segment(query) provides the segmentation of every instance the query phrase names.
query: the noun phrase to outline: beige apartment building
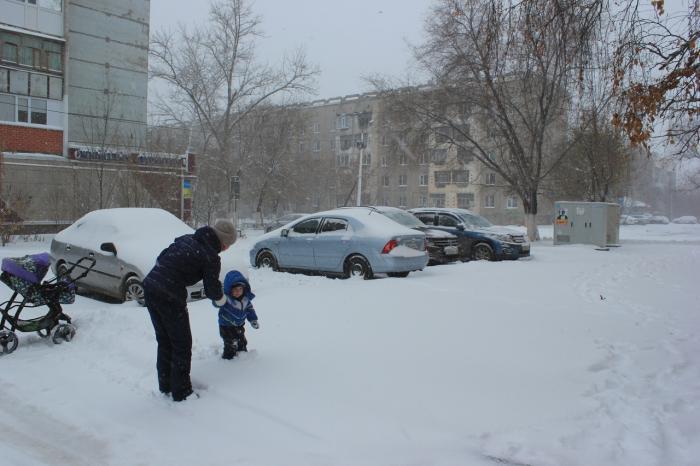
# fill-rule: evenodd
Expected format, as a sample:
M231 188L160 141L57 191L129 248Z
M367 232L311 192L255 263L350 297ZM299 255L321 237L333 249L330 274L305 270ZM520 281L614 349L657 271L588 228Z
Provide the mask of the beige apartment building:
M408 208L433 206L465 208L480 214L497 224L521 224L523 220L523 209L519 198L510 192L509 186L503 183L498 175L485 167L475 157L460 150L441 134L439 127L424 136L423 144L413 144L390 126L386 103L380 95L368 93L314 101L301 106L307 128L299 138L298 152L332 168L330 178L314 180L310 205L289 206L290 210L312 211L357 204L357 186L361 184L361 205L384 205ZM547 200L541 203L545 217L551 209L547 209ZM358 165L362 154L362 166Z

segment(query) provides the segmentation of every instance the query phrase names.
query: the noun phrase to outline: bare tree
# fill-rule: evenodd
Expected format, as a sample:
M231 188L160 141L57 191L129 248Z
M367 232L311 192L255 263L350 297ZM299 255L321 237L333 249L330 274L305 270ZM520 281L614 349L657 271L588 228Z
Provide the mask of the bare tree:
M602 8L595 0L578 0L567 2L552 0L531 0L513 3L499 0L438 0L426 22L427 41L414 50L418 62L432 77L431 89L421 92L403 92L403 101L410 103L405 107L428 127L439 127L439 137L447 139L502 177L523 202L529 238L537 239L536 217L541 183L572 147L573 140L562 144L569 117L576 116L581 100L575 93L586 70L585 63L590 54L591 44L600 32Z
M255 42L260 36L260 18L254 15L246 0L220 0L211 4L208 25L191 29L181 26L176 34L163 31L155 34L151 43L151 76L169 83L170 94L158 104L161 117L171 121L188 122L203 132L204 147L198 151L209 153L213 157L201 159L217 164L215 168L224 180L230 180L244 164L240 157L245 153L235 149L237 127L256 107L274 97L291 96L312 91L313 81L317 71L308 65L303 50L285 58L277 69L255 62Z
M595 202L604 202L609 201L615 197L623 195L625 191L631 156L626 146L621 133L618 129L613 127L609 119L598 116L593 118L590 126L586 128L575 128L572 138L576 141L568 154L554 170L550 179L544 183L552 193L550 195L558 199L575 200L583 200Z
M666 2L662 0L641 1L635 0L630 2L617 15L617 21L620 26L619 42L615 52L615 85L622 99L622 109L615 115L614 123L625 131L632 143L648 149L660 121L668 128L661 137L674 146L675 153L682 158L697 157L697 147L700 142L700 46L700 2L696 0L683 0L685 11L665 12Z

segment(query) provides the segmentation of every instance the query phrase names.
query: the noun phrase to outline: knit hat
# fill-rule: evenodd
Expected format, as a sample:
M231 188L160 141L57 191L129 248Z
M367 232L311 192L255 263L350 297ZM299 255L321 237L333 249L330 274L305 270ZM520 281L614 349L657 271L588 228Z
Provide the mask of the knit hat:
M226 248L232 244L236 241L236 230L234 225L232 221L227 219L217 219L212 227L218 238L222 246L222 250Z

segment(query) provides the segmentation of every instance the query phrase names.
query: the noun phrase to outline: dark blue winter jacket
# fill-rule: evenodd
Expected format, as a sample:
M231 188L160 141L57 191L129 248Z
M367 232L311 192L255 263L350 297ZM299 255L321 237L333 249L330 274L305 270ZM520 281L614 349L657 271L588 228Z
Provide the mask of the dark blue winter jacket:
M157 295L162 299L170 301L187 302L187 286L192 286L202 279L206 296L215 301L220 301L223 295L222 287L219 277L221 266L219 254L221 250L221 244L214 230L209 225L198 229L192 234L184 235L176 238L172 244L162 251L156 260L156 264L146 277L143 282L148 294Z
M238 270L234 270L227 273L224 280L224 291L227 301L223 306L219 308L219 325L224 326L240 326L244 325L246 319L251 322L258 320L258 318L252 303L255 296L252 292L250 285L246 278ZM231 295L231 291L235 284L243 284L244 288L244 292L241 299L236 299Z

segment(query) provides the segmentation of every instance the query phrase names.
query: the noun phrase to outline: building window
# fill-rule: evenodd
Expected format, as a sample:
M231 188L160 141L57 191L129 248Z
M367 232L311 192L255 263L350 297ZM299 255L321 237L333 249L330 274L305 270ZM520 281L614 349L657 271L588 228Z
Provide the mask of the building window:
M386 156L382 156L381 159L381 167L387 167L388 165L388 160Z
M330 149L333 151L335 151L336 147L336 142L335 137L334 137L330 139Z
M405 195L400 195L399 198L399 207L402 208L406 208L407 206L407 196Z
M362 161L362 165L365 166L369 166L371 162L371 153L367 152L364 152L363 154Z
M348 167L349 165L349 154L339 154L337 157L337 166L340 167Z
M28 122L29 108L29 99L24 97L17 97L17 108L18 106L17 115L17 121L26 123Z
M407 186L407 176L406 174L403 174L399 175L399 186Z
M321 149L321 145L320 141L314 141L312 145L312 151L315 152L320 152Z
M419 207L427 207L428 203L428 199L427 196L423 195L419 196Z
M420 174L419 177L419 185L422 186L426 186L428 185L429 175L427 174Z
M517 209L518 207L518 200L516 196L509 196L506 201L506 208L509 209Z
M35 124L46 125L47 123L47 101L44 99L40 99L33 98L31 101L31 123Z
M0 92L8 92L9 90L9 70L0 68Z
M349 124L348 119L346 114L343 114L336 117L336 129L347 129L349 128Z
M445 149L436 149L432 151L431 156L431 162L435 163L436 164L443 164L446 162L447 156L447 150Z
M405 153L401 153L399 157L399 164L403 166L407 165L407 156Z
M62 1L60 0L38 0L38 5L41 7L49 9L56 11L62 11ZM36 0L31 0L30 3L36 3Z
M452 179L453 183L466 184L469 182L469 171L467 170L456 170L452 171Z
M424 152L420 154L419 159L419 164L422 165L427 165L429 162L429 155L426 153Z
M495 194L486 194L484 197L484 207L487 208L495 208Z
M496 184L496 174L492 172L486 174L485 185L489 185L492 186Z
M469 209L473 207L474 203L474 193L457 193L457 207L464 209Z
M16 94L27 95L29 94L29 73L22 71L10 70L10 93Z
M52 71L62 71L63 69L62 61L62 57L60 53L52 52L47 52L47 57L48 69Z
M445 207L445 194L430 194L430 207L436 207L440 208Z
M300 142L298 146L299 152L299 153L303 153L305 150L305 146L303 142Z
M4 121L26 123L31 123L39 125L47 125L47 101L44 99L23 97L4 94L0 94L0 120Z
M49 93L48 98L56 100L62 100L63 94L62 96L63 86L63 78L49 77Z
M4 42L2 49L2 60L12 63L18 63L18 47L15 43Z
M312 206L316 209L320 208L321 195L319 193L315 193L313 196L312 201Z
M383 175L382 179L382 183L383 187L389 187L390 185L390 176L388 175Z
M30 94L33 96L46 98L48 95L48 76L40 74L32 73L30 76Z
M16 108L15 100L15 96L8 95L4 94L0 94L0 121L15 121L15 106Z
M320 133L320 123L316 122L312 124L314 125L313 126L312 128L313 133Z
M446 185L451 183L451 172L449 171L437 171L435 172L434 173L434 178L436 187L442 187Z

